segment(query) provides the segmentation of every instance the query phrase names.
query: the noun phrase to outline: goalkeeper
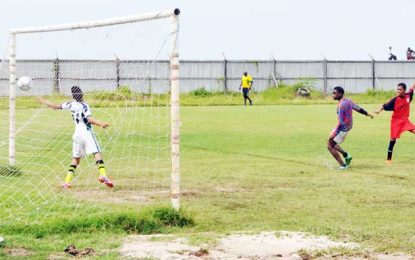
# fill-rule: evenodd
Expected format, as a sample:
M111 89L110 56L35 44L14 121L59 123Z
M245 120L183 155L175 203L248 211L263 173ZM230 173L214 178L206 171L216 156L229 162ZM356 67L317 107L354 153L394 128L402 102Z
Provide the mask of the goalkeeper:
M109 124L96 119L91 116L91 111L89 106L86 102L85 104L82 90L77 86L73 86L71 89L72 96L74 100L61 104L55 104L42 98L38 98L39 102L53 109L62 109L71 111L73 120L75 124L75 131L73 135L73 157L66 176L63 188L67 189L71 187L71 183L75 175L76 168L80 163L80 159L86 155L93 154L100 174L98 180L111 188L113 187L112 181L107 177L104 163L102 159L100 147L91 126L96 125L106 129L109 125Z

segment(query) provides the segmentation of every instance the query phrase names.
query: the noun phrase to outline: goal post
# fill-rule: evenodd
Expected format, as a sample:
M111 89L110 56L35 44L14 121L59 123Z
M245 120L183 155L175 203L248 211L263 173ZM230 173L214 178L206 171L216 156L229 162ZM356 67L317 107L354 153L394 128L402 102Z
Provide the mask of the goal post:
M16 44L18 40L18 36L23 34L46 33L61 31L71 31L118 25L170 18L171 28L170 38L171 46L169 52L170 66L170 129L171 178L171 204L175 209L179 209L180 205L180 137L179 78L179 60L178 43L179 19L180 9L170 9L162 11L146 13L129 16L93 21L88 21L77 23L62 24L39 27L30 27L14 29L10 30L9 57L9 137L9 164L13 166L19 163L16 158L16 139L20 139L16 130L16 83L17 79L16 66Z
M172 205L175 209L179 209L180 205L180 119L179 90L179 57L177 40L177 36L179 29L179 24L177 16L180 12L178 9L174 11L176 15L172 16L172 42L170 62L171 72L171 140L172 162L172 175L171 179L172 183L171 186L172 192L171 197L172 201Z

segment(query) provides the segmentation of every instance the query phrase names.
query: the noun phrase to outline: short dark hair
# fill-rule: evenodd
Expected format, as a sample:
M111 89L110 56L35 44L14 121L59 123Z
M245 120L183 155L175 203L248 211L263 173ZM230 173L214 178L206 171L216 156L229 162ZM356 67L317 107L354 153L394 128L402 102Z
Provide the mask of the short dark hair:
M335 90L340 93L343 94L344 94L345 91L344 90L341 86L337 86L332 89Z
M402 87L405 91L406 89L406 84L404 83L399 83L398 86Z
M79 102L83 102L83 93L81 89L77 86L73 86L71 89L72 96L75 100Z

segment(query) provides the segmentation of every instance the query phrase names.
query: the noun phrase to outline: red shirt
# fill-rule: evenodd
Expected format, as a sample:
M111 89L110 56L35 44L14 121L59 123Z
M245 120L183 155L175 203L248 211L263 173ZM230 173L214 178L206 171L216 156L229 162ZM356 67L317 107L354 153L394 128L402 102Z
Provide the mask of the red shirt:
M398 96L397 96L393 98L387 103L383 105L384 110L387 111L393 111L392 118L393 119L407 119L409 118L410 110L410 104L412 100L413 96L413 90L412 88L407 92L406 92L404 97Z

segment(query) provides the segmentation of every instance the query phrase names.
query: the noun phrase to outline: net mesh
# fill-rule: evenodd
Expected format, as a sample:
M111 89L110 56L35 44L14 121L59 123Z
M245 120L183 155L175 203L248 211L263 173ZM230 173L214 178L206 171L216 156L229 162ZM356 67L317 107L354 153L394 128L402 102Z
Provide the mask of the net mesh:
M29 89L16 87L16 171L8 166L9 134L9 64L6 54L1 63L0 96L1 101L0 152L0 224L30 224L41 223L52 217L78 217L117 211L133 211L149 203L169 202L171 164L170 145L169 63L170 25L167 19L91 29L17 35L17 51L16 78L27 76L33 78ZM72 159L72 137L75 127L70 111L49 108L39 103L37 97L42 97L54 104L61 104L72 100L71 89L75 84L85 92L84 100L91 107L92 117L111 124L108 129L92 126L100 145L108 177L112 179L115 186L111 189L97 181L99 173L93 154L82 158L70 189L61 188Z

